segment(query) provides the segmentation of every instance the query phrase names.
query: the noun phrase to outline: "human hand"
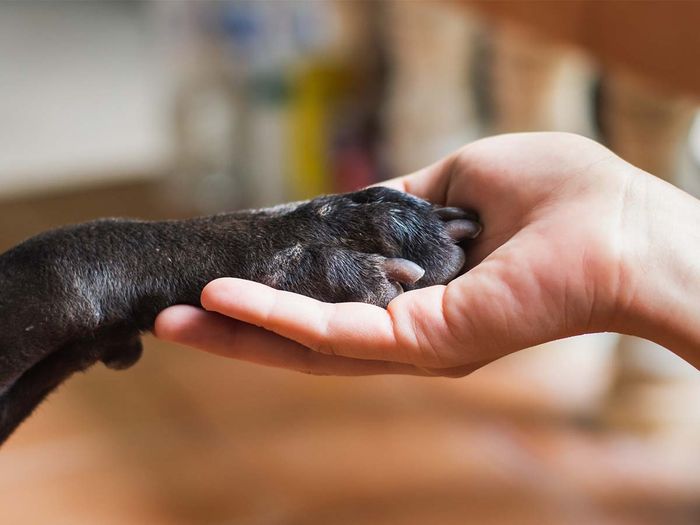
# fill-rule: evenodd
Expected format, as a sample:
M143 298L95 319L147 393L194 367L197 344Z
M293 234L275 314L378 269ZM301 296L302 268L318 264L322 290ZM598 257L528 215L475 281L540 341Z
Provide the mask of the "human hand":
M386 310L361 303L328 304L240 279L220 279L208 284L200 297L204 310L186 306L172 307L157 317L155 335L229 357L314 373L333 374L401 373L461 376L501 356L540 343L584 333L615 330L633 333L642 322L639 293L643 288L638 265L649 230L648 200L638 196L648 194L652 177L630 165L599 144L579 136L560 133L532 133L491 137L468 145L436 164L385 184L438 204L477 210L485 229L467 254L471 270L445 286L434 286L405 293L393 300Z

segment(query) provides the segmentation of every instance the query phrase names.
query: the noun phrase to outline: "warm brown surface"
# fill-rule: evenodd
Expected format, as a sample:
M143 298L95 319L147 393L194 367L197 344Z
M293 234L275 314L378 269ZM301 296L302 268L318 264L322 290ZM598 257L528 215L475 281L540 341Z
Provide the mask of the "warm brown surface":
M697 442L646 439L605 429L565 408L572 389L549 392L544 379L525 374L516 356L460 380L421 379L388 377L350 379L306 376L242 364L147 339L145 357L130 371L115 373L100 366L75 378L53 395L0 451L0 523L16 525L149 524L271 524L278 525L433 524L695 524L700 522L700 454ZM49 225L99 215L160 215L158 190L150 186L111 189L3 205L0 212L2 243ZM572 386L578 378L573 374L567 380Z
M498 20L514 22L560 41L586 49L605 65L615 68L621 66L645 78L652 83L673 93L683 93L700 96L700 38L700 2L671 0L621 1L572 0L562 1L534 0L478 0L474 1L464 0L480 12Z
M263 369L177 349L149 340L146 358L131 372L118 374L100 368L71 381L25 425L0 454L0 502L4 523L116 523L184 524L201 523L347 524L568 523L693 524L700 520L700 455L627 435L620 435L540 413L513 411L506 406L488 406L491 393L483 382L378 378L356 379L317 378Z

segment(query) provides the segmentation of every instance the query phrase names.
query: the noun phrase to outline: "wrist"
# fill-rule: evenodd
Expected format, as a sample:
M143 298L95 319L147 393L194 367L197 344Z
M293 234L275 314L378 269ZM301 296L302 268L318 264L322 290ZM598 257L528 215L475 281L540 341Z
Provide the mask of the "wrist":
M617 314L612 330L649 339L676 353L700 368L700 201L669 184L640 170L632 179L625 211L624 244Z

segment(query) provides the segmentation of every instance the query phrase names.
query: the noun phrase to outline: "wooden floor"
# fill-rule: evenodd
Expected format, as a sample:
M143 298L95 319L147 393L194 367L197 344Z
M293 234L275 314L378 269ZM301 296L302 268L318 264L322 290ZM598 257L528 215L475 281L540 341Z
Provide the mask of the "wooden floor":
M142 524L348 525L363 524L695 524L700 523L700 443L676 433L673 438L625 433L605 427L595 415L596 392L586 397L574 372L563 378L546 378L527 369L522 357L514 356L460 380L383 377L351 379L307 376L239 363L148 339L144 357L133 369L118 373L99 366L72 379L48 400L0 451L0 524ZM52 225L102 215L166 216L156 187L139 185L3 204L0 208L0 242L4 248L29 234ZM575 389L580 401L570 402Z

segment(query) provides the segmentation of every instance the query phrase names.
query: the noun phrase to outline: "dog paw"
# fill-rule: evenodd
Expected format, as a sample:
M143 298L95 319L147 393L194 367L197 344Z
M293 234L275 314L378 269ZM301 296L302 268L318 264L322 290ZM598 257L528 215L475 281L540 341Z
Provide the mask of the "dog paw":
M475 215L456 208L437 207L404 193L386 188L371 188L353 193L327 196L300 203L198 219L149 223L129 220L100 220L43 233L0 255L0 444L46 395L76 371L82 371L99 361L116 370L134 365L142 351L138 334L150 328L158 312L175 303L196 304L205 283L224 276L250 279L329 302L359 301L384 306L404 291L448 282L464 270L465 256L463 249L482 229Z
M352 193L320 197L304 203L277 219L287 223L277 231L286 232L282 246L265 264L267 270L254 277L268 285L331 302L361 301L385 307L395 297L405 291L448 282L464 270L465 254L461 245L479 235L481 227L475 214L453 207L437 207L410 195L389 188L375 187Z

